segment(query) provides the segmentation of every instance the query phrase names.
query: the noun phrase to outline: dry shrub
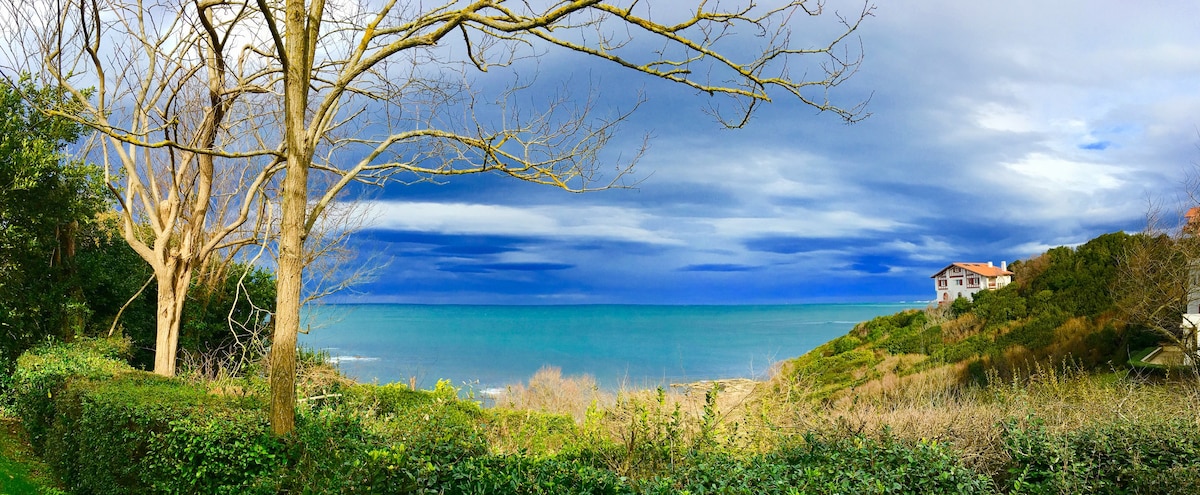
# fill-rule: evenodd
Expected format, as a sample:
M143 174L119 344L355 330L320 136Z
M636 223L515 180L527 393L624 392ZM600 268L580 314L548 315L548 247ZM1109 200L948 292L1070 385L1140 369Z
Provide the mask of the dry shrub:
M988 385L960 385L967 374L968 362L938 367L904 377L886 376L850 390L837 397L816 401L807 399L813 386L801 380L772 379L772 395L764 397L761 409L771 414L764 422L781 434L813 432L836 436L867 435L885 432L903 440L936 440L957 449L967 466L993 475L1000 474L1009 460L1002 437L1004 421L1036 417L1057 433L1118 421L1151 423L1169 417L1200 418L1200 388L1195 381L1155 382L1129 371L1096 374L1069 363L1051 366L1025 360L1028 353L1017 350L1007 357L1005 378L994 368L987 373Z
M1011 411L979 399L980 391L975 388L933 388L922 390L919 385L913 389L887 397L862 395L842 400L835 406L823 411L824 422L814 425L817 430L836 435L862 435L886 431L898 438L914 441L921 440L933 440L951 445L960 455L966 465L975 468L1002 465L1007 459L1001 439L1001 422ZM954 371L947 366L943 372L950 376ZM917 383L931 386L935 380Z
M967 313L956 319L950 320L942 324L942 339L947 345L956 343L972 335L979 333L983 328L983 322L973 313Z
M556 414L569 415L579 422L583 421L590 406L607 404L612 401L611 396L601 391L593 377L588 374L564 377L559 367L544 366L530 378L528 385L523 384L509 385L496 399L496 406L516 410L533 410Z
M942 304L932 303L924 310L926 317L926 328L931 326L942 325L954 319L952 315L950 304ZM863 324L858 324L861 326L866 326Z
M330 391L337 390L354 385L355 381L341 374L336 365L327 362L328 355L319 352L307 359L297 359L296 396L301 399L327 395ZM269 357L263 361L261 369L269 370Z

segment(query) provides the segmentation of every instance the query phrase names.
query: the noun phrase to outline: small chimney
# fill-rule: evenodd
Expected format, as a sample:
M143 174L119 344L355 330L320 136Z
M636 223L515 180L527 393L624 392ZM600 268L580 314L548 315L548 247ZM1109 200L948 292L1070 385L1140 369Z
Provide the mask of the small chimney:
M988 261L987 264L988 267L993 267L993 263L992 261Z
M1007 271L1006 265L1006 261L1001 260L1000 269L1003 271Z

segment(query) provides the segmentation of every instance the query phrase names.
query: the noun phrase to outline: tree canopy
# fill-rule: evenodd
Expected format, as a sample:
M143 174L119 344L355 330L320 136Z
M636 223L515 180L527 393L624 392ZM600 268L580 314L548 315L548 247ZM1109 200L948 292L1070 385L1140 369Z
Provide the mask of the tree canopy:
M75 112L79 106L72 96L56 89L37 87L23 79L20 88L0 81L0 331L6 362L38 339L48 336L69 337L82 330L79 323L87 306L80 296L74 260L78 234L105 205L96 167L68 158L66 147L78 138L84 128L67 118L46 115L37 108L55 108L62 112Z

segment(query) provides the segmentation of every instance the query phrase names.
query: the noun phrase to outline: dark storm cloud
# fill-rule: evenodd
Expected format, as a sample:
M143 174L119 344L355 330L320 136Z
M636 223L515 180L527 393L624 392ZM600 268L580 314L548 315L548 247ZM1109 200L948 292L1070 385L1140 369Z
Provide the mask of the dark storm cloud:
M1197 161L1196 115L1200 115L1200 34L1192 20L1200 17L1200 3L1145 4L1131 17L1126 4L1104 1L985 3L899 0L882 4L859 32L867 56L859 73L830 94L839 104L870 99L871 118L850 126L779 95L742 130L721 130L701 111L708 98L603 63L556 52L540 62L539 83L593 82L603 89L596 103L602 113L629 106L628 96L642 91L647 100L605 152L602 169L636 153L645 134L653 137L638 167L636 188L575 195L494 175L452 177L442 184L391 185L372 197L392 205L376 230L361 234L365 244L396 256L388 278L367 289L369 299L413 302L456 302L513 301L724 303L928 298L931 272L953 261L1011 261L1035 255L1050 247L1080 243L1104 233L1142 226L1148 197L1174 209L1187 168ZM854 5L830 1L827 10L847 10Z

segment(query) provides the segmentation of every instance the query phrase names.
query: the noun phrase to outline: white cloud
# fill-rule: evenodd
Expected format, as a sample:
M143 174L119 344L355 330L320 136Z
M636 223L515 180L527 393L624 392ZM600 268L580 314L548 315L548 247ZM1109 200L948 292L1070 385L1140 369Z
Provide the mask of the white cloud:
M540 207L516 207L492 204L382 201L370 201L368 209L375 218L367 225L374 228L450 234L539 236L555 238L594 238L660 244L680 244L681 241L664 232L644 228L642 224L653 218L649 214L633 209L609 206L578 206L548 205Z
M1108 190L1120 188L1125 183L1119 176L1121 172L1118 167L1094 163L1083 162L1039 153L1035 153L1015 162L1003 164L1006 169L1016 175L1010 177L1024 181L1013 185L1018 188L1052 189L1057 196L1067 192L1095 194Z
M858 237L869 231L891 231L904 225L889 219L866 215L851 211L827 211L797 208L779 208L770 216L713 218L705 221L714 227L720 236L743 239L763 235L789 235L807 237Z
M881 247L885 249L905 253L913 260L922 261L944 261L954 253L955 247L943 240L926 235L917 237L917 242L905 240L896 240L882 244Z

